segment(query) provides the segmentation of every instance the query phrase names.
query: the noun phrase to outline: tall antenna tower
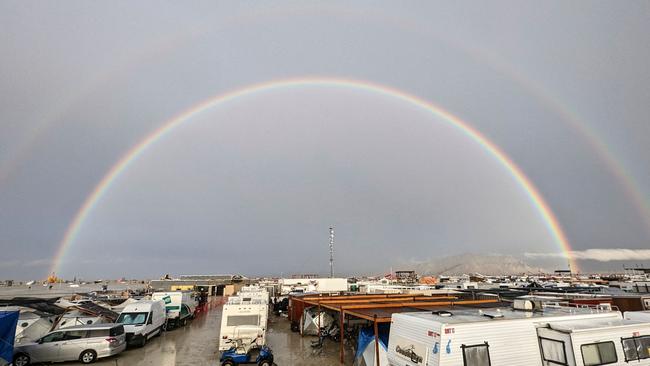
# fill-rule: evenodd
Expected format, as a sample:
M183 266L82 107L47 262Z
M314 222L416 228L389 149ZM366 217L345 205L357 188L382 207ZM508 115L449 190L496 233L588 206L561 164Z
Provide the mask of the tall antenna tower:
M329 228L330 236L329 246L330 258L329 260L330 264L330 278L333 278L333 258L334 238L334 229L335 228L331 227Z

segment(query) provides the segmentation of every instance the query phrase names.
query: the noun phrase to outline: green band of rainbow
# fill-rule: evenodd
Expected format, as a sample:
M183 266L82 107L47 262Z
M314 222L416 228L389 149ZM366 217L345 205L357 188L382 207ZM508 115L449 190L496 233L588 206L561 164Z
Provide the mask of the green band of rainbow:
M394 98L426 110L445 121L476 142L505 168L525 192L557 244L568 260L573 271L578 271L578 267L571 255L571 247L557 219L537 189L516 164L497 146L478 131L462 120L441 108L418 97L393 88L364 81L335 78L311 77L305 78L285 79L256 84L212 97L192 107L169 120L134 146L110 169L85 200L68 227L52 262L51 273L59 270L65 255L75 240L87 217L119 176L149 147L164 136L170 134L179 126L193 117L215 106L246 96L261 92L265 92L281 89L303 87L307 86L338 87L364 91Z

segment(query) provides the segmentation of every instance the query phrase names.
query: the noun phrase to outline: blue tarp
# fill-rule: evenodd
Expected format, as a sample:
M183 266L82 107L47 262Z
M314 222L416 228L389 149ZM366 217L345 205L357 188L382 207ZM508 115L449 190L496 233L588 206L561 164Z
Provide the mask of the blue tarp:
M369 344L375 340L374 334L374 330L373 326L369 326L360 329L359 333L356 353L355 358L359 358ZM390 324L378 324L379 345L385 350L387 349L387 344L388 344Z
M8 364L13 361L13 350L16 327L19 316L19 311L13 311L11 312L0 312L0 358L5 360Z

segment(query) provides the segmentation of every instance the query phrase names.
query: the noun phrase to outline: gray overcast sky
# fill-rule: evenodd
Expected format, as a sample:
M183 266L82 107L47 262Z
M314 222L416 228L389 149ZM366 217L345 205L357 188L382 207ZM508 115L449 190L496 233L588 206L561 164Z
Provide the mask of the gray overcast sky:
M650 2L642 1L348 2L167 2L0 2L0 249L0 278L39 278L45 276L65 232L82 203L108 170L127 150L173 116L206 98L254 83L293 77L320 76L358 79L391 86L435 103L468 122L505 151L535 184L556 214L585 269L610 269L649 258L633 250L623 261L603 262L603 255L584 254L587 249L648 249L650 241L650 121ZM341 273L382 272L395 263L469 252L553 255L560 251L527 197L503 167L470 139L438 118L396 98L346 88L309 86L250 95L204 112L148 149L112 186L88 217L66 256L59 273L67 277L156 276L169 272L272 274L327 271L327 228L333 223L337 229L336 264Z

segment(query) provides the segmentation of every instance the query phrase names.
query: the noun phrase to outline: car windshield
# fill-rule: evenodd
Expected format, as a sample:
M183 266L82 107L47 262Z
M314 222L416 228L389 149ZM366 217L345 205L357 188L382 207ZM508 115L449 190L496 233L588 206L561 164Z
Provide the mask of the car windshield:
M147 316L148 313L144 312L140 313L121 313L116 322L117 323L119 323L127 325L136 325L143 324L146 322Z

